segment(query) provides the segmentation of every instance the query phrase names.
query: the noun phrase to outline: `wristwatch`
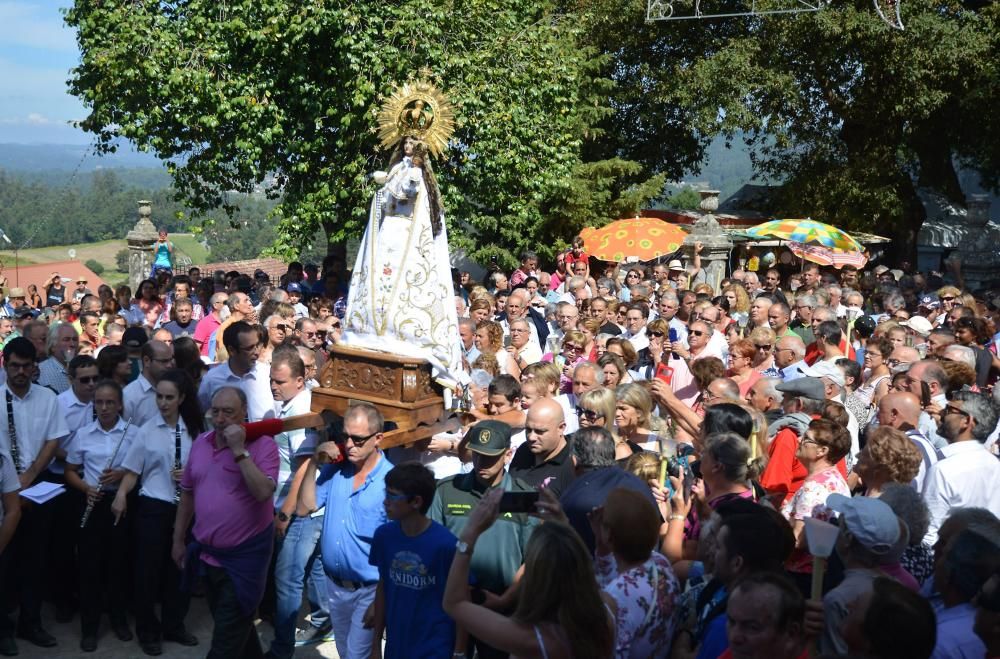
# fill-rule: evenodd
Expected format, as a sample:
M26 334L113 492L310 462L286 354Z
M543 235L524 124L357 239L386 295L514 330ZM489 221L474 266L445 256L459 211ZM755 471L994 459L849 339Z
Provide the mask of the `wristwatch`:
M288 522L290 518L288 514L283 511L279 511L277 514L277 519L281 522Z
M460 539L456 542L456 552L464 554L471 555L472 551L472 547L466 542Z
M248 450L244 449L240 454L237 454L234 458L234 462L238 463L247 458L250 458L251 456Z

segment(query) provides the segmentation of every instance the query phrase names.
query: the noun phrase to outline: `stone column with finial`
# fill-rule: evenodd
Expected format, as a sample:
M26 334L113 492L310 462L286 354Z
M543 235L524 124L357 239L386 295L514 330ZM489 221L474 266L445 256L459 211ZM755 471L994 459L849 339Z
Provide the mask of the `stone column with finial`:
M129 253L129 284L134 294L138 294L138 286L141 281L149 277L153 260L153 245L157 238L157 231L151 220L151 201L141 200L138 203L138 221L131 231L127 235L127 241Z
M700 190L701 200L700 205L703 215L694 224L684 242L684 246L691 256L696 243L702 243L701 262L706 274L706 281L718 293L721 281L726 275L729 258L733 245L733 241L712 213L718 209L720 192L716 190Z

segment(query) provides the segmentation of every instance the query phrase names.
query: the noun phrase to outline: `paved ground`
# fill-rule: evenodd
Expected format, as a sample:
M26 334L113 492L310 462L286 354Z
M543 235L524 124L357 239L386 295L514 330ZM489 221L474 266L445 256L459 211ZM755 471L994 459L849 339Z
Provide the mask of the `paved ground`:
M54 621L51 608L46 607L43 613L46 629L57 637L59 644L57 648L47 649L38 648L18 638L19 657L53 659L93 657L97 659L140 659L145 657L136 641L125 643L118 641L111 632L106 616L103 620L96 653L85 654L79 650L79 617L75 618L71 623L59 624ZM162 658L167 659L201 659L206 655L211 634L212 621L205 598L192 598L190 611L187 618L188 630L200 639L200 645L190 648L171 643L164 643ZM317 658L334 659L338 658L334 642L320 644L296 649L295 659L313 659ZM261 622L257 627L262 639L262 648L267 651L273 631L268 624Z

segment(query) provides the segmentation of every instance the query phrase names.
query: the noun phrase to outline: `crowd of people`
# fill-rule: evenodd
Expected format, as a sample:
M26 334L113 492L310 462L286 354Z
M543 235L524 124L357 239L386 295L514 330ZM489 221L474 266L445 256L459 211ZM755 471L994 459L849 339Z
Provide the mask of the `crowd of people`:
M526 251L513 273L493 268L483 281L454 272L458 331L468 383L454 392L462 429L410 446L381 447L388 425L377 407L359 401L324 429L286 428L281 421L307 412L329 351L338 343L347 297L341 264L330 259L320 269L293 263L277 283L262 273L173 273L162 267L136 291L103 288L53 305L10 289L0 317L7 424L0 424L0 582L3 586L0 655L17 655L17 640L52 648L41 606L48 599L61 622L79 617L81 651L97 650L105 612L111 634L157 656L165 643L206 644L208 657L292 657L297 647L333 638L340 657L759 658L859 656L875 659L960 658L1000 656L1000 556L999 301L971 294L939 273L805 266L734 272L720 282L709 282L695 245L689 260L646 265L604 263L588 256L579 240L544 271L536 254ZM806 529L811 517L838 525L835 551L820 576ZM212 639L196 639L185 625L192 594L205 595L214 621ZM41 481L63 484L68 492L40 505L17 494ZM269 619L275 637L265 653L254 624Z

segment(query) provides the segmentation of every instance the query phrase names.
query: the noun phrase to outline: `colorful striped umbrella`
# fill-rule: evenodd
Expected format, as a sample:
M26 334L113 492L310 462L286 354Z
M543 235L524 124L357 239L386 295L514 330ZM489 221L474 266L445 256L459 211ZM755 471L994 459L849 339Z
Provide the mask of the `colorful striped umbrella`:
M868 261L867 254L860 252L848 252L832 249L819 245L806 245L795 242L789 242L788 247L790 251L800 258L824 266L832 266L839 269L846 265L850 265L859 269L864 267Z
M783 219L769 221L746 230L747 235L758 238L773 238L811 245L819 245L844 252L864 253L864 247L848 234L842 230L833 226L807 218L805 219Z
M580 237L584 239L585 252L602 261L621 262L630 257L642 261L649 261L658 257L672 254L680 248L687 234L681 227L666 222L657 218L639 217L615 221L600 228L587 227L580 232Z

